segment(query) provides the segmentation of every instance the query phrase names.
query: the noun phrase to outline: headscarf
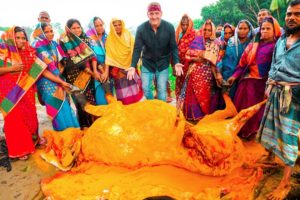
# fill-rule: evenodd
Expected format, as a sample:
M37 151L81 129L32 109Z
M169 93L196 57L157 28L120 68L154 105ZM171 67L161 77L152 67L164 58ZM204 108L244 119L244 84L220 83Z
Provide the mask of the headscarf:
M86 37L86 36L81 26L82 31L82 35L79 37L74 33L71 30L71 29L66 26L65 27L65 32L62 36L61 39L61 43L62 47L70 57L74 64L77 64L85 62L87 60L95 55L93 51L86 42L85 42L81 39Z
M185 16L188 18L188 27L185 34L188 34L192 31L194 31L194 27L193 27L194 25L192 19L186 14L184 14L182 18ZM182 19L177 27L176 32L176 42L178 43L180 39L180 35L182 32L182 30L181 25Z
M8 91L7 95L3 93L0 95L0 109L5 117L12 109L13 109L26 93L34 84L40 76L45 69L46 69L47 65L37 58L35 58L35 51L29 44L27 40L25 47L23 51L26 56L36 60L30 67L29 64L30 59L22 60L15 42L15 25L11 28L10 28L2 34L0 42L0 67L4 66L8 67L17 64L22 64L25 66L22 72L19 73L16 83L9 88L9 84L0 84L0 91ZM25 68L28 71L24 71Z
M235 28L235 27L228 23L225 23L222 29L220 39L222 40L220 41L225 41L225 30L226 28L230 28L232 31L234 36Z
M41 23L39 23L33 33L33 36L34 40L32 44L32 45L36 50L37 55L41 60L47 64L47 69L56 75L59 75L58 64L58 62L64 58L66 56L60 45L59 45L54 41L49 41L46 37L41 27ZM52 26L49 24L48 24L48 25Z
M94 23L95 19L100 19L99 17L95 17L89 22L88 27L86 33L86 34L91 40L91 47L95 53L97 57L97 61L100 63L104 63L105 59L105 45L107 37L107 35L105 31L102 36L101 41L100 40L97 33Z
M238 50L239 39L238 32L238 28L241 23L246 23L248 25L249 29L250 29L248 34L247 36L248 40L254 39L253 38L254 34L255 35L253 26L252 25L248 20L242 19L244 20L239 21L238 25L236 27L235 32L233 38L234 38L233 40L233 44L236 48L236 53L237 57L239 55Z
M253 46L250 53L249 52L248 62L249 64L255 62L256 58L257 51L259 44L261 40L261 27L263 23L260 25L260 29L259 31L256 35L254 39ZM278 22L275 18L271 17L267 17L265 18L264 18L263 22L267 21L273 24L274 32L274 36L276 41L281 35L280 26Z
M37 26L33 34L34 40L32 44L33 47L36 48L36 52L38 57L47 64L47 68L53 75L59 76L60 72L58 68L59 62L63 57L66 57L65 54L59 45L54 41L49 41L46 37L43 31L40 22ZM65 93L62 87L56 83L44 77L42 77L37 83L39 94L41 95L42 99L46 105L46 110L48 115L50 119L54 119L59 112L62 107L63 103L65 99ZM48 25L52 26L49 23Z
M130 67L131 66L131 62L134 44L134 38L132 34L125 28L125 24L124 21L116 18L113 18L110 23L110 31L107 38L106 45L106 62L105 60L106 65L117 67L122 69L126 69ZM114 21L121 21L122 26L122 30L121 37L117 34L113 25Z
M191 50L195 49L196 50L204 50L204 53L203 58L204 58L209 61L213 64L215 65L217 61L219 53L219 45L217 44L215 32L216 32L216 30L215 26L211 20L207 20L203 25L201 29L199 30L197 35L193 42L191 43L190 48ZM212 28L212 34L209 39L212 42L207 43L205 40L203 33L204 32L204 28L206 24L210 24Z
M193 41L195 37L195 33L196 33L193 27L193 22L191 18L189 16L185 15L188 19L188 22L189 24L187 29L184 35L180 38L181 33L182 35L181 21L176 30L176 41L178 45L179 56L180 58L180 62L183 62L183 60L191 42Z

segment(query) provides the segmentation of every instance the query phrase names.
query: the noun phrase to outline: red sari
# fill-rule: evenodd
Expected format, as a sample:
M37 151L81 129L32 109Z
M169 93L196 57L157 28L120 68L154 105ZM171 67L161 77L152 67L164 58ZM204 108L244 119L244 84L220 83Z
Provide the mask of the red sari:
M186 83L185 94L179 96L180 99L184 99L183 104L183 112L187 120L199 120L205 116L206 114L210 114L216 110L218 105L215 99L217 93L215 90L215 85L216 85L213 73L217 59L219 55L219 46L215 39L215 27L212 22L208 21L208 23L211 23L212 29L212 35L209 39L205 39L201 32L197 34L195 38L190 45L188 50L186 53L186 59L185 66L188 70L185 81ZM198 61L193 61L193 58L202 58ZM205 24L204 24L202 29L204 28Z
M37 136L38 127L38 123L35 104L35 96L36 88L34 84L27 91L23 96L21 96L15 104L13 108L5 115L4 120L4 132L5 134L9 157L15 158L17 157L21 157L34 152L35 149L33 140L33 136ZM23 66L22 72L11 73L7 73L0 76L0 103L8 96L12 89L15 89L18 81L27 76L35 61L35 53L34 49L27 44L24 50L15 50L11 52L9 48L5 49L3 48L4 51L0 51L0 57L4 64L4 66L7 66L7 62L14 63L18 62L22 62ZM1 47L7 46L3 42Z
M189 24L187 29L184 35L182 35L182 31L181 24L179 24L176 30L176 41L178 45L178 51L179 55L180 63L184 64L186 60L185 57L191 43L195 38L196 33L193 27L193 22L189 17ZM183 69L184 76L180 76L176 77L176 81L175 90L176 100L178 100L185 78L185 76L188 70L188 67L184 66ZM175 69L173 69L173 72L175 72Z

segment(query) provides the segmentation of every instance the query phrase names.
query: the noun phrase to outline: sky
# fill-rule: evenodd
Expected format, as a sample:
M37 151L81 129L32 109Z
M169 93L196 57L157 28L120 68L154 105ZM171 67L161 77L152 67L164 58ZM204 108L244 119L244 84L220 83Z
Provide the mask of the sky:
M147 7L151 0L73 0L1 0L1 5L0 26L10 26L14 25L23 26L34 26L37 22L38 15L40 11L45 10L50 14L51 20L52 23L59 22L63 25L65 25L66 21L71 18L75 18L79 20L83 26L87 25L88 23L94 16L98 16L103 19L107 27L109 27L109 22L114 16L124 20L126 27L136 27L143 22L147 20ZM183 14L187 13L192 19L200 18L201 8L217 1L215 0L155 0L161 4L163 14L162 18L172 23L178 22Z

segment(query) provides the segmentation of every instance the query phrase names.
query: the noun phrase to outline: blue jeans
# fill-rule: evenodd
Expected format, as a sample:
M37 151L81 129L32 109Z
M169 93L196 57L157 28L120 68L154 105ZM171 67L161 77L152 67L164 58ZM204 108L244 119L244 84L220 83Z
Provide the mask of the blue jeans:
M152 91L153 85L153 81L154 75L155 75L157 83L157 90L158 94L157 97L159 100L166 101L167 93L167 84L169 73L169 68L166 68L165 70L158 72L160 71L153 72L149 71L146 67L142 66L141 68L141 72L142 86L144 94L147 99L153 99L153 95Z

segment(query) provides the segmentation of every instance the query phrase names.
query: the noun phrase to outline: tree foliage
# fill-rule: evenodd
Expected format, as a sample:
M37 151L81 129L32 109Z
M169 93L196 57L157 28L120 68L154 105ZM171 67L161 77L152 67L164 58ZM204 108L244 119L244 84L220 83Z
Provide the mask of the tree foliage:
M223 24L227 22L236 25L242 19L248 19L253 25L255 28L257 25L257 14L260 9L264 8L269 9L271 4L272 0L220 0L215 3L208 6L202 8L201 15L203 20L210 19L216 24ZM273 16L278 19L280 24L283 25L284 23L284 19L285 11L287 6L285 2L285 4L279 4L279 13L276 9L272 14Z

